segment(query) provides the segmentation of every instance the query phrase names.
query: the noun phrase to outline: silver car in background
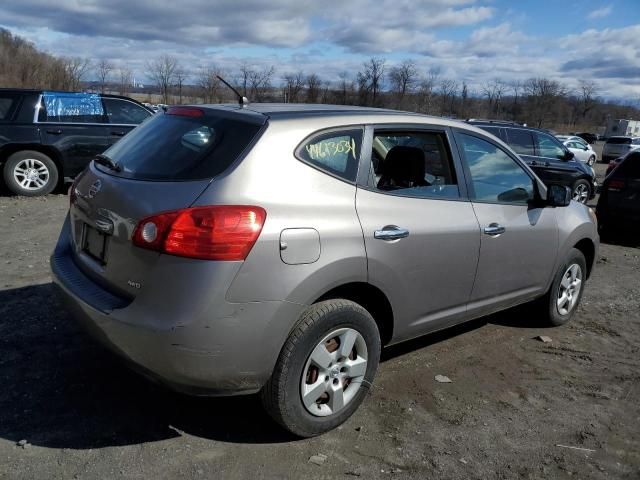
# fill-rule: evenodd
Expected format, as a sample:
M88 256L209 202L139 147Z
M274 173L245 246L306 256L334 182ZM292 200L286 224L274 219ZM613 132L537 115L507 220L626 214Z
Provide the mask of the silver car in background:
M313 436L339 426L357 409L373 382L382 348L529 301L542 322L559 326L573 317L594 264L599 241L593 213L584 205L570 200L570 189L552 184L547 188L507 145L477 127L449 120L393 111L337 106L260 104L172 107L150 119L92 162L71 187L70 209L51 260L54 279L71 312L93 335L145 374L176 389L196 395L226 395L260 393L265 408L276 421L298 436Z

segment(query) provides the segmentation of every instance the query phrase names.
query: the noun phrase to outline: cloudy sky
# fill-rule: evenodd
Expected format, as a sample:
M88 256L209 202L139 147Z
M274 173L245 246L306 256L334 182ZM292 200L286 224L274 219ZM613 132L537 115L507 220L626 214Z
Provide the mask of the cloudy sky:
M388 66L412 58L424 74L431 68L439 68L442 75L478 88L484 82L497 78L507 81L543 76L560 80L573 87L581 79L595 80L602 96L636 101L640 100L640 0L600 1L544 0L526 1L494 0L186 0L1 0L0 25L34 42L39 48L58 55L106 58L117 64L129 64L143 81L146 62L164 53L177 56L184 67L192 71L211 64L232 71L242 60L258 66L273 65L277 68L276 82L286 73L300 70L317 73L325 80L336 80L340 72L356 73L370 56L385 57Z

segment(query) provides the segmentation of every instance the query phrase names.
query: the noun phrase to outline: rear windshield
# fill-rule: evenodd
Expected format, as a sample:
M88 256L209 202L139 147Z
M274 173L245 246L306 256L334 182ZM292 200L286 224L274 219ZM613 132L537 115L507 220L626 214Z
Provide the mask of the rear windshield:
M190 180L210 178L223 172L243 151L252 141L262 126L247 121L208 114L203 116L185 116L160 113L145 121L103 154L108 157L120 166L121 172L116 172L99 164L100 169L108 173L129 178L153 180Z
M612 137L608 139L606 143L613 144L631 144L631 138L627 137Z

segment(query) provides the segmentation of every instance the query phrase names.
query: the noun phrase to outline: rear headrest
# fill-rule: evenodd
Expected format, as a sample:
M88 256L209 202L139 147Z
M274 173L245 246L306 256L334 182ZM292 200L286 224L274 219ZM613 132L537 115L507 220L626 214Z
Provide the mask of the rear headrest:
M417 147L401 146L394 146L388 152L383 164L383 174L378 186L378 188L383 188L391 186L391 180L395 186L409 186L410 183L414 185L425 185L425 158L423 150Z

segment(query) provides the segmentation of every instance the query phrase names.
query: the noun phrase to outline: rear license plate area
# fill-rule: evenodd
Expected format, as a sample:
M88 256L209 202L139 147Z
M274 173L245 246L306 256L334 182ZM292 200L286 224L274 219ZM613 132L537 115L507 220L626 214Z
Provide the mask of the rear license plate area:
M99 231L87 224L84 223L82 239L82 251L95 260L104 265L106 256L107 241L108 237L103 233Z

